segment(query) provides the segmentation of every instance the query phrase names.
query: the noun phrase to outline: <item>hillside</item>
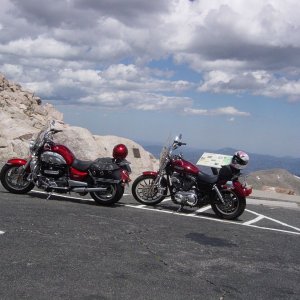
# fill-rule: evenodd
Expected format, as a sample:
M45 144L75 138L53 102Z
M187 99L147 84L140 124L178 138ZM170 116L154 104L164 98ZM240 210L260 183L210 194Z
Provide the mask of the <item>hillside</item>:
M20 85L9 81L0 73L0 161L5 161L9 158L14 157L19 157L26 158L28 155L28 148L30 140L46 125L49 120L56 120L63 132L55 135L55 141L63 144L70 148L78 159L87 160L92 160L100 157L111 156L113 147L119 143L124 143L127 147L129 152L127 159L131 162L133 171L132 178L139 176L143 170L157 170L157 160L138 143L122 137L103 135L93 135L88 129L68 125L63 122L63 114L56 110L55 107L47 103L43 104L43 101L32 92L24 89Z
M293 195L300 195L300 178L294 175L283 169L271 169L269 170L257 171L250 174L247 178L247 183L253 186L256 190L274 191L279 193L283 193Z

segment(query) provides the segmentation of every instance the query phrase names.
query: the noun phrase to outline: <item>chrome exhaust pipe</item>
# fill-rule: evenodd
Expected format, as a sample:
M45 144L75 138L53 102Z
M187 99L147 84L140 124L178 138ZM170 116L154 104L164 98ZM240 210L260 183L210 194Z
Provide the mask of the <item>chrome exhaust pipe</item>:
M106 188L100 188L102 187L93 188L81 187L77 187L79 188L74 188L70 190L73 192L81 193L90 192L105 191L108 189Z

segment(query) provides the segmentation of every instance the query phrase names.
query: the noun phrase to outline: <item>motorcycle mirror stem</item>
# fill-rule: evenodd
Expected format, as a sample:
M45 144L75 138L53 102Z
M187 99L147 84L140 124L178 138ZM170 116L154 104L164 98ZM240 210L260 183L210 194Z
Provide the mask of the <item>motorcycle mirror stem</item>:
M182 134L180 133L177 137L176 135L174 142L177 142L181 140L182 138Z

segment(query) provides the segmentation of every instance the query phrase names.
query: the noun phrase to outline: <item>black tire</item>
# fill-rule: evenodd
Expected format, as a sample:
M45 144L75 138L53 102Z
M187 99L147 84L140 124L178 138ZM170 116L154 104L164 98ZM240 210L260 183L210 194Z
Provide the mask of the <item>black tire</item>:
M1 182L4 188L8 191L12 193L19 194L25 194L29 192L29 191L33 189L34 185L33 183L26 180L26 176L29 174L25 174L22 179L17 182L17 173L19 168L23 168L20 166L5 164L2 169L0 174Z
M149 205L152 206L157 204L161 202L165 197L167 193L167 187L165 190L164 195L158 195L158 190L154 189L150 195L150 188L154 181L156 177L152 175L141 175L133 182L132 187L132 193L134 198L139 202L145 205ZM165 178L164 180L163 178L162 182L165 186L166 187L167 186Z
M109 184L111 185L106 184L99 187L104 187L108 189L105 191L94 192L90 192L91 197L95 200L95 202L101 205L110 206L114 204L119 201L122 197L124 193L124 187L119 184Z
M238 218L244 211L246 207L246 201L245 197L240 197L236 195L237 194L230 190L222 190L224 191L220 191L222 195L225 202L224 206L219 199L215 200L211 205L212 209L216 215L220 218L224 219L231 220Z

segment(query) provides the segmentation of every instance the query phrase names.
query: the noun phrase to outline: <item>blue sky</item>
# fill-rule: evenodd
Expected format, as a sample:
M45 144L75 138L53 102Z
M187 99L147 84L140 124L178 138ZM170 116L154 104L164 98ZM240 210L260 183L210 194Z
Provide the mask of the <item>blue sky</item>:
M0 25L0 72L10 79L33 91L46 102L50 102L63 112L65 123L87 128L95 134L121 136L147 143L163 143L170 134L182 133L186 142L192 147L216 149L230 147L247 151L282 156L290 155L300 158L300 141L298 131L300 123L300 20L298 16L300 1L258 0L249 1L229 0L168 0L164 1L120 0L55 0L40 4L39 0L1 0Z

